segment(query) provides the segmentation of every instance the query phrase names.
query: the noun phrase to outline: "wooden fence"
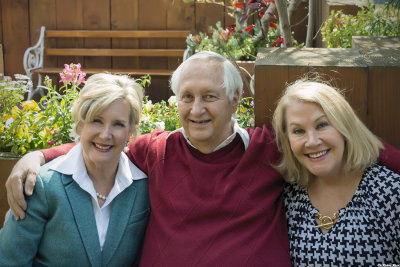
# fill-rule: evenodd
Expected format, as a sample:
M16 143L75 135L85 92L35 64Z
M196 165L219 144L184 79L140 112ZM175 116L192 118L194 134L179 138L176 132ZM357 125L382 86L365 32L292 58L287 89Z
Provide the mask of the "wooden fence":
M344 90L347 99L362 121L378 136L400 149L400 122L397 118L400 114L400 92L399 88L400 80L400 48L391 48L371 49L365 55L357 49L335 48L304 48L300 49L292 48L265 48L260 51L255 66L255 113L256 125L269 124L278 99L281 95L287 83L293 82L299 78L311 72L317 72L330 81L337 87Z
M24 51L38 41L40 26L44 25L49 29L71 29L134 30L164 30L169 29L188 30L192 32L207 31L208 27L221 20L223 24L228 23L229 18L225 13L224 6L216 6L193 4L186 4L181 0L56 0L1 0L1 14L0 41L3 45L5 75L11 75L18 73L24 73L22 62ZM83 67L126 68L133 65L143 68L167 68L175 69L177 64L171 65L166 58L147 59L142 61L138 58L98 58L92 57L80 62ZM106 48L116 45L123 47L168 47L169 43L165 40L160 40L156 42L148 40L139 41L125 40L121 41L113 40L99 40L93 39L84 41L76 39L87 48ZM166 78L152 78L154 93L153 98L164 99L170 94ZM49 63L59 67L66 63L76 62L80 58L68 58L64 57ZM185 43L181 41L183 47L187 47Z

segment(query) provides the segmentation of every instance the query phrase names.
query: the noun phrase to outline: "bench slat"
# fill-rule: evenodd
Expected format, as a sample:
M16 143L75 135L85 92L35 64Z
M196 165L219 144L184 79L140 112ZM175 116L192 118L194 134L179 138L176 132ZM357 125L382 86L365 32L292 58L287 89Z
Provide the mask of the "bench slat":
M164 56L175 57L182 57L184 53L185 49L88 49L72 48L74 49L66 48L67 49L59 48L49 48L45 50L45 54L49 56L137 56L160 57Z
M146 74L161 76L168 76L172 75L173 71L174 70L158 69L119 69L87 68L83 68L82 71L88 74L102 73L104 72L120 74L141 75L148 75ZM32 73L49 74L57 74L61 72L62 72L63 68L54 68L48 67L50 68L44 68L40 69L32 70Z
M46 37L52 37L59 38L70 37L93 38L186 38L190 33L190 31L169 30L167 31L134 31L112 30L113 31L107 30L46 30Z

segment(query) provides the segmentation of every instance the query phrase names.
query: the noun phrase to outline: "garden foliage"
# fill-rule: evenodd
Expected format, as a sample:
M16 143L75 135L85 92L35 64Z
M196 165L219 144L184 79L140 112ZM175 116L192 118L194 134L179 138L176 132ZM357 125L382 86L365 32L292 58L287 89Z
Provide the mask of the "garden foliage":
M343 14L342 11L332 12L321 30L323 41L327 43L328 48L351 48L352 42L352 36L400 36L400 1L397 0L387 1L386 5L376 5L370 4L362 8L362 10L358 12L356 16Z

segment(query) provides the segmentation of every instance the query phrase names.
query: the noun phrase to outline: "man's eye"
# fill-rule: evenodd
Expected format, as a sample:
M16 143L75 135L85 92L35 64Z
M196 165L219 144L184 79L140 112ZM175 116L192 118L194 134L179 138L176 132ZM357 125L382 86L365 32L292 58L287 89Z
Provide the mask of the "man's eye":
M192 98L192 95L186 94L182 96L181 99L186 102L192 100L193 96Z
M214 95L205 95L204 98L206 101L212 101L216 100L217 97Z

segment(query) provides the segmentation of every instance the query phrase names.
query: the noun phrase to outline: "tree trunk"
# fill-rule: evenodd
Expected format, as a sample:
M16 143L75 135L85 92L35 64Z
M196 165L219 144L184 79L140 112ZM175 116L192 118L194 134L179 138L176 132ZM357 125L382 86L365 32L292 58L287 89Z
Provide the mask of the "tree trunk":
M307 30L306 43L306 47L312 47L313 39L314 28L315 16L315 7L316 3L315 0L309 0L309 4L308 21Z
M291 33L291 29L288 16L288 12L286 2L286 0L275 0L275 2L278 13L280 23L280 27L284 40L284 47L292 47Z

